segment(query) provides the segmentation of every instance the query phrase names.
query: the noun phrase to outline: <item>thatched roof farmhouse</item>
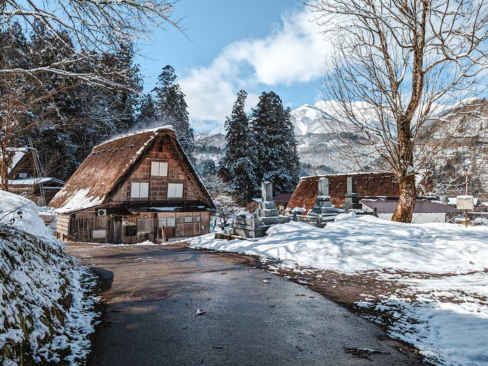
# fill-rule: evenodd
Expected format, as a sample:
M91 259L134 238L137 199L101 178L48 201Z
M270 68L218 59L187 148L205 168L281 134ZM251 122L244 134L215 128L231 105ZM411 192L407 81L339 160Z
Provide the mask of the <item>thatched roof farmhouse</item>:
M210 211L215 209L212 199L199 178L197 173L177 140L173 129L169 127L162 127L116 138L95 147L91 153L51 202L50 206L55 208L58 216L58 237L69 240L132 243L146 240L161 241L173 237L200 235L209 232Z

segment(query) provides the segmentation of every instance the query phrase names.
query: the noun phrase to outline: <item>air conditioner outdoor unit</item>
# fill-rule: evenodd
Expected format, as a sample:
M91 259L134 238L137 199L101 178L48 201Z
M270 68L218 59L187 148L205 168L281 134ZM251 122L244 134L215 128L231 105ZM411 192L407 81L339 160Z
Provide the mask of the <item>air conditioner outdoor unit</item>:
M98 209L97 214L99 216L106 216L107 214L107 209Z

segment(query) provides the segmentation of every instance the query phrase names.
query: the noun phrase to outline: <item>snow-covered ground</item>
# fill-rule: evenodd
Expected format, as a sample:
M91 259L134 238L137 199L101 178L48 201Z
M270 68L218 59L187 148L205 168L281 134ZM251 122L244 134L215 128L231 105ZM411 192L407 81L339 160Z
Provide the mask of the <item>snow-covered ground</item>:
M192 247L251 254L281 260L284 266L296 266L330 270L348 274L374 273L377 278L398 284L395 291L382 294L380 302L371 302L367 293L363 294L364 300L357 303L357 307L374 307L378 310L392 313L396 321L388 327L391 335L415 345L428 360L436 364L455 365L483 365L488 363L488 227L467 227L450 224L423 224L415 225L389 222L368 216L361 218L335 222L322 229L297 222L274 226L268 230L268 236L257 241L232 240L215 240L211 234L189 240Z
M59 362L72 365L81 364L86 357L90 347L89 335L94 332L95 319L97 315L94 310L95 300L90 290L95 284L95 280L85 267L77 267L60 242L55 239L40 217L38 209L33 202L19 196L0 190L0 279L0 355L4 365L15 365L21 362L21 357L26 356L36 362Z

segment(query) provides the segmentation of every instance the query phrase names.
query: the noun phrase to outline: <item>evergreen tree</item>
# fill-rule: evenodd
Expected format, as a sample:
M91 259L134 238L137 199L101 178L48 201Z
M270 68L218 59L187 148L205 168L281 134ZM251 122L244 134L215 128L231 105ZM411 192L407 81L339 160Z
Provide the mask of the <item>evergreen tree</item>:
M157 86L154 90L156 97L156 106L159 116L170 124L172 124L176 131L176 135L180 142L186 153L191 156L194 149L194 131L190 126L188 108L185 98L185 94L181 90L180 85L175 83L177 77L173 68L169 64L163 68L162 72L159 76Z
M149 93L142 95L139 102L138 113L136 120L136 128L142 128L153 125L157 121L158 115L154 101L152 95Z
M217 169L214 161L210 159L205 159L200 165L200 170L199 168L200 173L203 177L211 175L215 175L217 173Z
M245 194L247 200L251 199L254 188L255 179L254 172L254 167L252 159L254 141L249 124L249 119L245 112L245 102L248 94L242 89L237 95L237 99L234 105L230 116L226 118L225 127L227 132L226 137L227 145L224 157L221 162L229 169L233 177L231 182L237 191Z
M255 186L257 190L263 180L273 182L275 193L292 191L298 182L299 174L299 162L297 152L297 145L290 117L290 110L284 110L281 99L273 92L263 92L259 99L258 105L252 110L252 129L255 141L256 151L253 155L255 168Z

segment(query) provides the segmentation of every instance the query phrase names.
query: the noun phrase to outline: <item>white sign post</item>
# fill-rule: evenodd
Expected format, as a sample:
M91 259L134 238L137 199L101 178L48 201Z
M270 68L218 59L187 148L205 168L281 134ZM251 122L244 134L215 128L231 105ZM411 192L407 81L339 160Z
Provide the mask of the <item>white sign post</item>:
M472 210L474 209L474 205L473 196L465 195L463 196L457 196L457 209L464 210L465 210L465 225L467 228L468 224L468 210Z

